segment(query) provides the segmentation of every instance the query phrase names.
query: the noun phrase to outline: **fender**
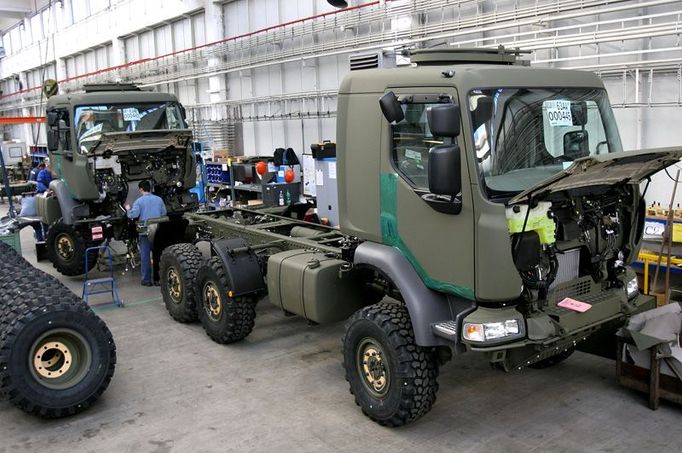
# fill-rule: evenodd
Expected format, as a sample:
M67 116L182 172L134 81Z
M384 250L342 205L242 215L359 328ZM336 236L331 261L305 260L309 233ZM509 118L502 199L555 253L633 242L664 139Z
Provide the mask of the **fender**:
M74 215L73 211L75 207L80 206L78 202L72 198L69 191L64 182L58 179L55 179L50 182L49 187L54 193L57 199L62 215L62 223L69 225L74 224Z
M448 320L462 320L461 314L475 309L475 303L469 300L437 292L427 287L405 257L394 247L371 242L364 242L356 248L354 256L354 264L364 264L375 268L387 276L398 288L404 300L411 319L416 342L419 346L434 346L445 345L459 349L458 345L435 335L431 329L434 324Z
M247 242L241 238L234 239L219 239L211 242L212 254L219 257L222 262L224 270L230 286L230 290L233 292L235 297L245 295L258 294L268 290L264 279L260 260L256 254L249 246Z

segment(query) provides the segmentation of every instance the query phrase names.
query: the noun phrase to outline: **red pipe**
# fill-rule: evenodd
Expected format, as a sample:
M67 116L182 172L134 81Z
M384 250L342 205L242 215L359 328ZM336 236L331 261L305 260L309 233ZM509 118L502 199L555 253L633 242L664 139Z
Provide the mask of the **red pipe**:
M281 28L299 23L345 12L364 8L377 5L381 2L379 0L362 4L298 19L291 21L271 26L251 32L192 47L153 57L141 59L126 63L67 78L60 80L60 83L67 82L99 74L112 71L163 58L215 45L248 37L276 29ZM35 86L0 96L1 99L40 89L40 86ZM394 0L385 0L389 2Z
M8 125L27 124L46 123L46 117L42 116L0 116L0 125Z

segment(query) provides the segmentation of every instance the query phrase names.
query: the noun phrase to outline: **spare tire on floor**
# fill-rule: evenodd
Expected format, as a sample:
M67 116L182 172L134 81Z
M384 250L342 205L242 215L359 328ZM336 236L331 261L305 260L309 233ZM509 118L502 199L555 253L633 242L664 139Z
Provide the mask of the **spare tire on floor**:
M13 314L9 323L5 324L0 336L0 389L14 405L28 413L48 418L62 417L75 414L87 408L100 397L109 384L114 372L116 360L116 347L111 333L103 321L74 295L69 302L61 302L58 296L43 295L29 301L12 305Z
M198 270L204 261L202 253L195 245L187 243L182 243L168 246L162 253L159 264L160 284L163 300L167 310L174 320L185 323L195 321L197 317L195 279Z
M22 314L26 307L33 304L50 303L58 303L56 302L84 305L80 298L58 281L49 278L39 279L35 279L35 268L33 275L19 276L13 282L9 284L0 280L0 338L6 328L14 318ZM43 277L50 277L46 275Z

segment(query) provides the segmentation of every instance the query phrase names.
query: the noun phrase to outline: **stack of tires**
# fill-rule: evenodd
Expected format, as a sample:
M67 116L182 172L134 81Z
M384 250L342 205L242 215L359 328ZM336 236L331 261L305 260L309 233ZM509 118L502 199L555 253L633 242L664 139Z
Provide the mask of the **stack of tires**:
M8 245L0 241L0 341L0 392L19 408L29 413L48 418L56 418L75 414L87 408L98 399L108 386L114 373L116 358L116 347L111 333L105 323L79 298L53 277L36 269Z

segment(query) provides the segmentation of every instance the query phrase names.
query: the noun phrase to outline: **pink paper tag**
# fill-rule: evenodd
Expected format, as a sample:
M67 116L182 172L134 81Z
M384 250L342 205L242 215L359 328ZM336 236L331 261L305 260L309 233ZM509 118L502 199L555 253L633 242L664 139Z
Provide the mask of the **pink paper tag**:
M587 311L592 308L591 304L586 303L567 297L557 304L557 306L570 310L582 313Z

